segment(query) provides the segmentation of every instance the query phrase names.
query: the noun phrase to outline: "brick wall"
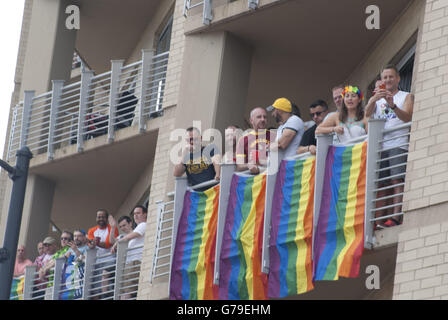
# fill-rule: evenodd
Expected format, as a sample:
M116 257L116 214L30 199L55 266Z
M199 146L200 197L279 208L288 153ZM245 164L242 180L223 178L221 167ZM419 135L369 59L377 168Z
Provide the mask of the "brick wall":
M416 300L427 299L448 299L448 242L447 238L448 226L448 222L443 222L410 229L401 233L399 237L394 284L393 299L412 299Z
M163 200L167 200L166 196L168 192L173 191L174 179L172 175L172 167L169 162L169 151L172 144L169 140L171 132L174 128L175 122L175 108L170 107L177 105L178 96L185 38L183 28L184 19L183 14L184 0L177 0L175 5L171 41L163 105L165 112L163 119L163 125L159 130L152 177L149 202L147 228L145 235L145 241L139 287L138 299L158 299L167 297L167 285L156 285L152 286L150 283L156 235L157 209L156 201Z
M448 0L426 0L425 10L418 39L414 77L415 101L411 136L410 143L404 200L404 210L409 211L448 201L448 115L446 108L448 101Z

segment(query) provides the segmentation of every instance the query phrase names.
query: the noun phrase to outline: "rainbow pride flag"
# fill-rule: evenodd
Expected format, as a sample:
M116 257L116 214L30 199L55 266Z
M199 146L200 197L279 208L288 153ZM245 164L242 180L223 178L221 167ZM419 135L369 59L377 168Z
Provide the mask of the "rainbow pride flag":
M266 175L262 174L255 176L247 176L238 174L234 174L232 178L229 201L224 229L220 263L220 272L219 295L219 299L266 299L267 293L267 276L261 272L261 261L265 199L266 185Z
M271 222L270 255L270 269L268 285L268 298L279 298L304 293L313 289L312 275L313 269L312 256L313 219L315 172L315 157L304 160L282 160L276 182L272 207Z
M337 280L339 276L344 277L357 277L359 273L360 261L364 246L364 223L367 143L365 142L351 146L330 146L327 157L321 205L314 243L314 269L313 276L314 280Z
M180 220L173 257L172 264L170 287L170 299L198 300L213 299L217 299L218 295L217 285L213 285L214 266L219 196L219 184L203 192L187 191L185 195L183 208Z
M11 285L10 298L10 300L23 300L24 282L25 279L24 276L20 276L22 277L13 278Z

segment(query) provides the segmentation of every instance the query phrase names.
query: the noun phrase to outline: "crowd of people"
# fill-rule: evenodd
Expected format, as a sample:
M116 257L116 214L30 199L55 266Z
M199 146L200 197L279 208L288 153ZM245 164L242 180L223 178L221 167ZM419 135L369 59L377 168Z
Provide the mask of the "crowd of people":
M282 150L285 158L304 153L316 154L316 134L333 134L333 144L343 144L353 139L368 134L368 118L385 119L385 130L411 121L412 117L414 98L413 94L399 90L400 76L396 66L388 65L383 68L370 98L365 106L363 94L357 85L338 85L331 89L335 110L331 113L326 102L322 99L315 100L309 107L310 116L314 124L306 129L297 107L288 98L278 98L272 105L265 108L257 107L251 110L249 117L250 128L243 133L242 129L234 124L227 127L225 133L225 153L222 158L218 149L213 143L203 147L201 133L197 128L191 127L186 130L185 143L180 161L174 166L174 176L179 177L186 173L188 183L193 186L212 180L220 181L220 163L234 163L237 171L247 171L252 174L258 174L266 165L269 152ZM380 187L388 185L397 185L396 187L385 189L377 194L377 198L387 198L383 201L377 201L377 208L387 206L390 200L394 205L391 209L377 210L377 217L393 216L376 223L376 228L390 227L401 223L399 215L402 206L396 204L402 203L403 184L407 158L407 128L384 134L383 150L381 157L380 177L392 177L382 180ZM278 128L268 128L268 111L278 125ZM209 187L195 189L202 192ZM392 194L398 195L388 198Z
M18 246L14 271L14 277L24 276L26 266L36 265L38 276L35 282L35 298L43 297L46 288L51 286L53 270L57 258L65 257L67 261L73 262L78 273L78 279L82 279L84 275L84 268L87 250L96 248L96 260L92 282L91 295L96 299L102 298L102 293L106 294L115 270L116 256L118 243L128 241L128 246L125 265L126 274L123 278L125 285L121 292L121 299L129 299L136 296L138 277L134 274L140 270L146 226L147 214L147 208L139 205L134 208L132 213L133 219L129 216L123 216L118 219L118 224L112 215L105 209L99 209L96 213L96 225L86 231L80 228L73 231L65 230L60 235L60 247L55 237L47 236L37 245L38 255L33 262L26 258L25 248L22 244Z

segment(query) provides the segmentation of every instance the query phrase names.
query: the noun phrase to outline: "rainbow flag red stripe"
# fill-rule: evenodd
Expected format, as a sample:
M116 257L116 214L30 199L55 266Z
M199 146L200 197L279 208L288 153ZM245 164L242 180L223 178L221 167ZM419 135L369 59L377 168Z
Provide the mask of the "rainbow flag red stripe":
M272 206L271 223L270 254L270 269L268 287L268 297L273 298L279 298L304 293L313 289L312 274L313 269L312 260L313 214L314 204L315 157L304 160L282 160L277 178Z
M170 299L196 300L217 299L218 295L218 291L217 286L213 284L214 267L219 195L219 184L203 192L187 191L185 195L183 208L180 220L173 257L170 286Z
M255 176L246 176L238 174L234 174L232 178L230 194L228 207L224 229L220 265L219 299L265 299L267 295L267 276L261 272L261 261L266 183L266 175L262 174Z
M351 146L330 146L327 157L321 206L315 235L314 250L314 269L313 276L314 280L337 280L339 276L346 277L357 277L359 273L360 261L364 246L364 222L365 200L366 166L367 142Z

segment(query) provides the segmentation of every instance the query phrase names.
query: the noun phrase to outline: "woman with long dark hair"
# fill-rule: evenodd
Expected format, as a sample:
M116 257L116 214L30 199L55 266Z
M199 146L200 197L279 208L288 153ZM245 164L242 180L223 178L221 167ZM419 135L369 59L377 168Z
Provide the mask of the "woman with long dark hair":
M365 118L364 109L362 103L363 97L362 93L357 86L346 86L342 93L343 103L340 112L333 113L322 123L316 128L316 134L326 134L334 132L337 136L340 143L343 143L349 140L367 134L367 121Z

